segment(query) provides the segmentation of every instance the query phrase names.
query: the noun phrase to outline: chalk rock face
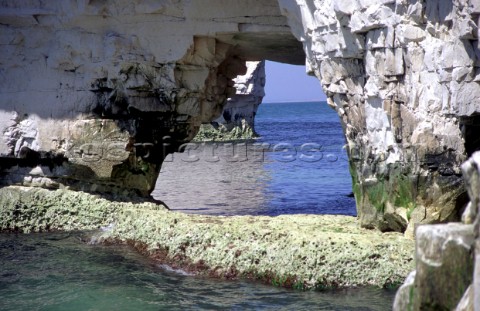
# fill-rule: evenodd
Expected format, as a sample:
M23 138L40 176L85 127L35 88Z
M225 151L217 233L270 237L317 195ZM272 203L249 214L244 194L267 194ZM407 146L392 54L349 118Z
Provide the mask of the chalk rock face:
M453 1L379 0L314 0L279 0L282 11L288 18L294 34L304 45L310 68L321 81L329 103L338 113L342 121L347 141L358 212L362 225L387 230L406 230L413 235L413 224L441 222L459 219L467 200L459 165L480 146L479 141L480 84L480 68L477 30L478 2L468 0Z
M4 0L0 4L0 148L2 183L56 188L66 186L82 190L104 192L132 192L147 195L152 191L164 156L195 136L200 126L221 116L227 99L236 93L234 78L247 72L246 61L272 60L295 64L307 63L308 69L320 79L330 104L340 115L346 137L359 218L364 227L408 232L413 235L414 224L443 222L459 219L468 201L459 165L480 147L480 52L478 46L478 20L480 6L477 0L440 1L436 0L204 0L200 1L178 0L91 1L83 0ZM231 117L241 112L227 106Z
M262 102L265 93L264 89L266 81L265 72L265 61L257 62L246 62L247 70L246 75L239 75L234 79L236 92L232 97L228 98L227 102L223 108L223 111L220 117L214 120L211 124L203 125L196 138L205 139L224 140L252 138L256 136L254 125L254 121L258 107Z
M462 165L463 174L470 199L470 203L463 216L463 223L454 223L435 225L420 225L416 231L416 271L411 274L397 293L393 310L478 310L480 306L480 215L479 211L480 183L480 152L476 152L469 160Z
M226 99L236 94L234 78L247 72L246 60L264 60L266 55L272 55L271 59L294 63L304 63L305 55L301 45L292 35L286 19L281 14L276 0L219 1L155 0L115 1L57 0L53 1L8 0L0 2L0 165L1 183L54 188L68 186L73 189L101 192L149 194L152 190L164 157L195 136L200 124L211 121L221 115Z
M475 240L474 251L474 258L473 263L474 269L472 285L470 289L470 293L466 292L457 310L463 310L459 308L463 305L473 305L475 310L480 310L480 152L476 152L467 162L462 165L462 168L468 191L470 198L470 203L462 218L464 223L473 223Z

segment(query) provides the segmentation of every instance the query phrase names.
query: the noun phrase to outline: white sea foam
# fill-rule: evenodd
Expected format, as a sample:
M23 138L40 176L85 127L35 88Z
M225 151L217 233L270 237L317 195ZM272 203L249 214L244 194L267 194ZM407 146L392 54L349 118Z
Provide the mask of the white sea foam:
M181 275L188 276L192 276L195 274L191 273L190 273L182 269L175 269L167 265L163 264L159 264L158 267L168 272L170 272Z

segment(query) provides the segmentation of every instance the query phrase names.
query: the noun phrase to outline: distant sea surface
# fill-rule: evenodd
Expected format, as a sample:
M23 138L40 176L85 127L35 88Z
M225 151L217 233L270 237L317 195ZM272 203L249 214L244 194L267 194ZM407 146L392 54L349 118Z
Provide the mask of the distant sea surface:
M350 195L352 190L351 179L348 168L347 154L344 149L345 141L338 115L324 102L296 102L292 103L265 103L260 105L255 121L255 128L260 137L254 141L241 144L237 143L207 143L188 146L187 152L171 155L164 164L153 196L162 200L172 209L190 213L220 215L266 215L273 216L283 214L319 214L356 215L355 202Z

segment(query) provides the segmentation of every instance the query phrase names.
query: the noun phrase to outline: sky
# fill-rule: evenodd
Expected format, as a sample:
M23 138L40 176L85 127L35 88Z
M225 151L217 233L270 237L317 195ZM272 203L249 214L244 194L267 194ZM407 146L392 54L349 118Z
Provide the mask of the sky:
M326 97L322 91L320 83L318 79L307 75L305 66L298 66L266 61L266 82L265 91L266 95L263 100L264 103L280 102L309 101L325 101Z

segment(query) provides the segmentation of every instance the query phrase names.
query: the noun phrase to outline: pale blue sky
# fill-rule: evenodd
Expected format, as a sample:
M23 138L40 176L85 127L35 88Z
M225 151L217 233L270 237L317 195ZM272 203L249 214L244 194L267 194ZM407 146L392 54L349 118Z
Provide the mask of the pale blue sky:
M266 95L263 100L264 103L270 102L315 101L324 101L326 98L322 90L318 79L307 75L306 72L305 66L298 66L266 61L266 82L265 91Z

